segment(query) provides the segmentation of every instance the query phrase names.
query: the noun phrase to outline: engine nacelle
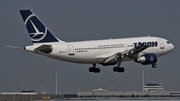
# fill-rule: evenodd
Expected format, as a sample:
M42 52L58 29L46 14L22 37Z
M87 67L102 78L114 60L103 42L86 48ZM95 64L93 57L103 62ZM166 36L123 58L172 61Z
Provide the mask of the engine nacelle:
M151 64L155 64L157 62L157 58L156 54L150 53L149 54L145 54L141 56L136 59L135 58L135 62L136 62L140 63L144 65Z

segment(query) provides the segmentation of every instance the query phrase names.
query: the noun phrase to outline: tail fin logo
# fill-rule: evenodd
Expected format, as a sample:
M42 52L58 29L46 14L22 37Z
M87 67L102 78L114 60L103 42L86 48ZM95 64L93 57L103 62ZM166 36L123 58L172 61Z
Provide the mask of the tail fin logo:
M33 14L28 17L27 18L25 21L25 24L28 29L30 36L32 41L36 41L34 42L40 41L45 37L47 33L47 28L41 23L36 21L39 21L35 19L38 19L34 16L33 15L35 14ZM40 26L38 29L38 24ZM32 23L35 22L37 23Z
M43 43L54 42L58 42L65 43L65 42L59 39L50 32L48 28L44 25L32 11L28 10L20 10L20 13L23 19L25 25L29 33L31 39L34 44L37 43Z
M47 28L45 28L45 34L44 32L40 32L36 27L30 19L30 21L35 30L35 33L29 33L34 36L31 36L31 39L34 41L40 41L41 40L46 36L47 32ZM36 37L39 36L39 38Z

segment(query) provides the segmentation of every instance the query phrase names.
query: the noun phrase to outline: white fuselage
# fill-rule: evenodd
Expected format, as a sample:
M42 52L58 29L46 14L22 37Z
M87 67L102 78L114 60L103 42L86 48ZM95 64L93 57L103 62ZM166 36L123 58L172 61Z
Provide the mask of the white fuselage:
M135 57L132 58L137 58L137 57L142 55L146 53L153 53L157 55L155 56L161 56L171 51L174 47L174 46L165 39L157 37L136 37L132 38L127 38L113 39L101 40L89 41L69 42L63 43L59 42L36 44L30 46L26 46L25 49L29 51L34 52L34 49L38 47L43 44L52 46L52 52L48 54L40 53L38 53L49 57L52 58L64 61L72 62L77 63L83 63L92 64L96 63L103 64L107 57L113 55L114 53L123 52L130 49L134 48L139 42L142 43L146 42L144 43L150 44L150 47L149 47L143 51L140 52L133 56ZM131 58L127 57L122 60L123 61L132 60Z

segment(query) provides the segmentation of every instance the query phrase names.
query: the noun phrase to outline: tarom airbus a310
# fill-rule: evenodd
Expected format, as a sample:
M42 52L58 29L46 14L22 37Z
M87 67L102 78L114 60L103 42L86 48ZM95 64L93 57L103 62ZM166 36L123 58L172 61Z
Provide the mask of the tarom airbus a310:
M152 65L153 68L156 68L157 66L158 57L166 54L173 50L174 47L172 43L171 43L167 40L163 38L157 37L149 37L151 36L143 37L124 38L114 39L98 40L88 41L66 42L59 39L51 33L48 29L38 18L31 10L20 10L20 13L23 19L25 25L29 33L31 39L33 43L33 45L26 46L23 48L24 50L43 55L51 58L69 62L87 64L92 64L92 67L89 68L89 72L99 73L100 69L96 67L96 64L100 64L104 66L113 65L117 65L113 67L113 71L116 72L124 72L125 70L120 64L124 61L130 61L132 60L143 65ZM20 48L18 47L12 46L8 46L8 47L15 48Z

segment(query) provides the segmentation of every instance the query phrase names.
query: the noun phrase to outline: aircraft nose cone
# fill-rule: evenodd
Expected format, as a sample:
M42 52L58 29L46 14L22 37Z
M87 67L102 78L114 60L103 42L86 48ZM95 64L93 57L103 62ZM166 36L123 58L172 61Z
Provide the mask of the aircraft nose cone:
M172 47L172 51L174 49L174 45L172 43L171 49Z
M170 44L169 47L168 51L170 52L171 51L174 49L174 45L172 44Z
M175 49L174 48L174 45L172 43L171 45L171 50Z

